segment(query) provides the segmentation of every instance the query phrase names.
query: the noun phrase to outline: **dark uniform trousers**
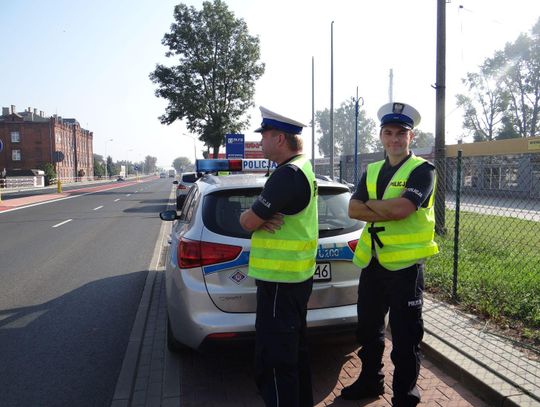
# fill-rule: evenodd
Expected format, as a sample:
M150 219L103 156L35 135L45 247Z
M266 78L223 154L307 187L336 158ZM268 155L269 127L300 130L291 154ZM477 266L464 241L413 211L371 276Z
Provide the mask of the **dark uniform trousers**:
M415 406L419 403L420 395L416 385L420 367L419 345L423 336L422 308L424 284L424 264L418 264L396 271L390 271L381 266L377 259L373 258L369 265L361 272L358 291L358 340L361 347L358 354L362 362L362 370L359 378L366 386L375 385L382 382L384 377L382 359L385 344L384 340L385 316L389 310L389 320L392 336L392 347L391 358L395 367L392 386L394 395L392 401L394 406Z
M313 281L311 278L302 283L280 283L257 280L256 347L255 364L256 382L266 407L313 407L313 402L311 374L306 338L306 323L307 305L312 289Z

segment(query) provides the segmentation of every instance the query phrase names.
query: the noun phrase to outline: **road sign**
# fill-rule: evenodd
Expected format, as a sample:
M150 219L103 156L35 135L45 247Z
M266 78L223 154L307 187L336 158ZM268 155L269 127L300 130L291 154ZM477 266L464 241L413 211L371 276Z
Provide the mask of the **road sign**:
M244 134L226 134L226 158L244 158Z
M59 151L55 151L53 155L54 162L62 162L64 160L65 156L63 152Z

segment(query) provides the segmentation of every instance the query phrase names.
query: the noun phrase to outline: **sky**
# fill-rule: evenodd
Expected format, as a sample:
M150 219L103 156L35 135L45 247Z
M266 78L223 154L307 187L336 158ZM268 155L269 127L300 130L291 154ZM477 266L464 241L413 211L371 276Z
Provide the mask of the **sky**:
M76 118L82 127L94 133L94 153L112 156L113 160L142 161L147 154L158 158L157 165L168 169L177 156L202 158L203 144L195 140L198 135L187 132L184 122L178 121L169 126L160 124L158 117L164 113L167 102L155 96L156 85L148 79L156 64L175 65L174 59L164 57L167 50L160 42L173 21L173 8L180 1L162 0L94 0L90 2L67 0L0 0L0 79L0 101L3 108L14 104L19 112L30 107L66 118ZM250 124L244 131L246 141L259 140L260 136L252 131L261 123L260 105L306 124L310 123L312 112L312 60L314 65L314 103L316 111L331 108L331 27L333 22L333 108L359 93L367 116L375 120L378 108L389 101L389 71L393 70L393 100L412 104L423 115L419 130L435 133L436 31L437 0L336 0L323 2L318 0L225 0L235 17L244 19L250 33L260 38L261 59L266 65L265 74L257 81L253 108L249 110ZM476 72L480 64L522 33L528 33L540 16L540 1L524 0L451 0L446 5L447 46L446 59L446 144L454 144L460 136L469 141L462 129L462 111L455 106L455 94L466 92L460 80L469 72ZM312 129L308 127L303 131L305 154L312 155ZM202 1L190 0L183 3L201 10Z

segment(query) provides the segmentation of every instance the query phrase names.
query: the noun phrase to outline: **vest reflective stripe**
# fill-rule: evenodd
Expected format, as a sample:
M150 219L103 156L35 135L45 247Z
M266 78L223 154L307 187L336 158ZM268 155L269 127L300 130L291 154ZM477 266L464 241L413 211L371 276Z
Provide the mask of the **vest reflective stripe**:
M405 219L393 221L375 222L370 225L374 227L384 227L384 231L378 232L377 235L383 244L382 249L375 243L372 249L372 239L367 227L363 230L355 251L353 262L358 266L362 268L369 264L374 249L381 265L390 270L398 270L414 264L423 259L438 253L438 248L434 240L434 228L435 222L433 206L435 191L435 187L426 208L420 208ZM412 155L409 159L399 168L390 181L383 195L383 199L390 199L400 197L411 172L426 160ZM368 164L366 182L369 199L377 199L376 191L377 179L385 161Z
M257 230L252 234L248 276L261 280L281 282L298 282L305 281L313 275L315 268L315 262L318 239L318 226L316 180L309 160L301 155L290 162L302 171L310 184L311 198L309 204L304 210L297 214L284 216L282 227L273 234L263 230Z
M281 240L276 239L272 240L258 240L251 242L251 248L274 249L294 251L302 250L300 251L316 249L318 241L316 239L312 241L303 241Z

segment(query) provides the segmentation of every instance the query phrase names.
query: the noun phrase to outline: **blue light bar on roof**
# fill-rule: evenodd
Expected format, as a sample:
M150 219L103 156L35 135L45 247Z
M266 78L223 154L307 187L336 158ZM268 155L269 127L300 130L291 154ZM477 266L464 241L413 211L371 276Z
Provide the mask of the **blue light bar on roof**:
M209 172L230 171L261 172L265 172L277 168L277 163L264 159L198 159L196 162L196 168L197 172Z
M196 162L196 168L197 172L205 172L228 171L242 171L242 159L234 159L230 160L226 159L197 159Z

